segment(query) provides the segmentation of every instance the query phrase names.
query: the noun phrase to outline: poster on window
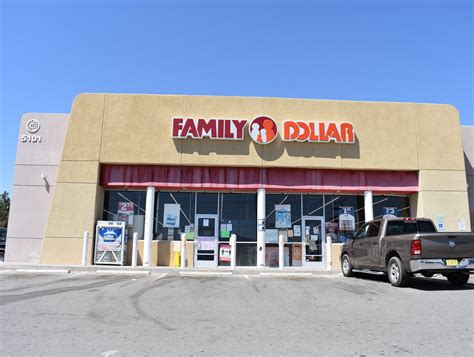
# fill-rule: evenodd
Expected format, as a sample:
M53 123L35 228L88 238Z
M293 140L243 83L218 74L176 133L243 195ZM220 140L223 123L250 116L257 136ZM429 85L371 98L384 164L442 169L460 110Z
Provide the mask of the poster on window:
M231 245L227 244L220 244L219 247L219 261L222 262L230 262L231 260Z
M350 231L355 230L355 216L354 207L340 207L339 210L339 229L342 230L348 230Z
M202 250L213 251L215 248L215 238L213 237L197 237L196 240L197 250L201 251Z
M117 220L125 222L126 225L133 225L134 211L134 206L132 202L119 202L118 205L117 216L118 216Z
M397 218L398 216L398 209L395 207L383 207L383 218Z
M267 246L265 249L265 266L270 267L278 267L279 265L279 247L277 246ZM287 246L285 247L284 248L284 264L289 265L289 247Z
M174 228L179 228L180 226L180 204L164 204L163 217L163 227Z
M124 265L124 252L126 244L125 233L125 222L121 221L98 221L96 227L96 241L94 257L94 264L109 264Z
M275 205L275 228L291 228L291 205Z

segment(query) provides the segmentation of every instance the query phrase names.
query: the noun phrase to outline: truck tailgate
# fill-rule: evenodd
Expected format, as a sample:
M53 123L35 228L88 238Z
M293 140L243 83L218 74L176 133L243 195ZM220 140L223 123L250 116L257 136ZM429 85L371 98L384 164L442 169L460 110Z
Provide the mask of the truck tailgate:
M419 235L421 240L422 250L421 258L425 259L440 258L474 258L474 233L424 233Z

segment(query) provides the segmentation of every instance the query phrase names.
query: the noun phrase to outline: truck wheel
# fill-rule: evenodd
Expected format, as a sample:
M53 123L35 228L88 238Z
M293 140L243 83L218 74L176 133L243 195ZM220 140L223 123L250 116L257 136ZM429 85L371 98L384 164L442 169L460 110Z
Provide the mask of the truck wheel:
M341 262L342 268L342 272L345 277L349 277L353 276L352 264L351 264L349 256L346 254L345 253L342 257Z
M454 273L446 274L446 277L449 282L452 286L461 287L465 285L468 282L469 278L469 274L468 274L461 272L456 272L458 273Z
M392 286L398 287L402 287L407 285L409 280L408 274L406 272L400 259L396 255L389 260L387 267L387 273L388 279Z

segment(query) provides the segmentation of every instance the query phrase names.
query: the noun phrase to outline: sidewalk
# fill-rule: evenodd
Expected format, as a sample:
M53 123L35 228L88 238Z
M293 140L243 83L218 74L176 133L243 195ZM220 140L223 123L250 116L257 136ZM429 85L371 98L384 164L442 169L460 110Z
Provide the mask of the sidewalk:
M91 265L86 266L76 265L51 265L28 263L0 262L0 273L9 271L12 272L37 273L63 273L84 272L109 274L161 274L163 273L185 275L203 275L207 274L220 275L233 275L246 274L268 276L294 276L327 275L339 275L341 270L319 270L304 268L298 268L288 267L282 270L275 268L238 267L233 270L229 267L207 268L202 268L188 267L184 269L177 267L147 267L139 266L135 267L127 266Z

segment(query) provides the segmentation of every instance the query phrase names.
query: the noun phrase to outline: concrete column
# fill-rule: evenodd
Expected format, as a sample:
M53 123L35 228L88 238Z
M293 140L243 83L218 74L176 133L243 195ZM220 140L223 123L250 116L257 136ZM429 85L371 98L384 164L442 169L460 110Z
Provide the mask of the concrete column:
M373 196L372 191L365 191L364 194L364 202L365 218L365 222L367 222L373 220L374 216L373 215Z
M151 250L153 235L153 222L154 210L155 188L153 187L147 187L145 214L144 240L143 259L143 266L150 266L151 254Z
M266 194L265 189L261 188L257 190L257 267L265 267L265 216L266 210L265 206Z

